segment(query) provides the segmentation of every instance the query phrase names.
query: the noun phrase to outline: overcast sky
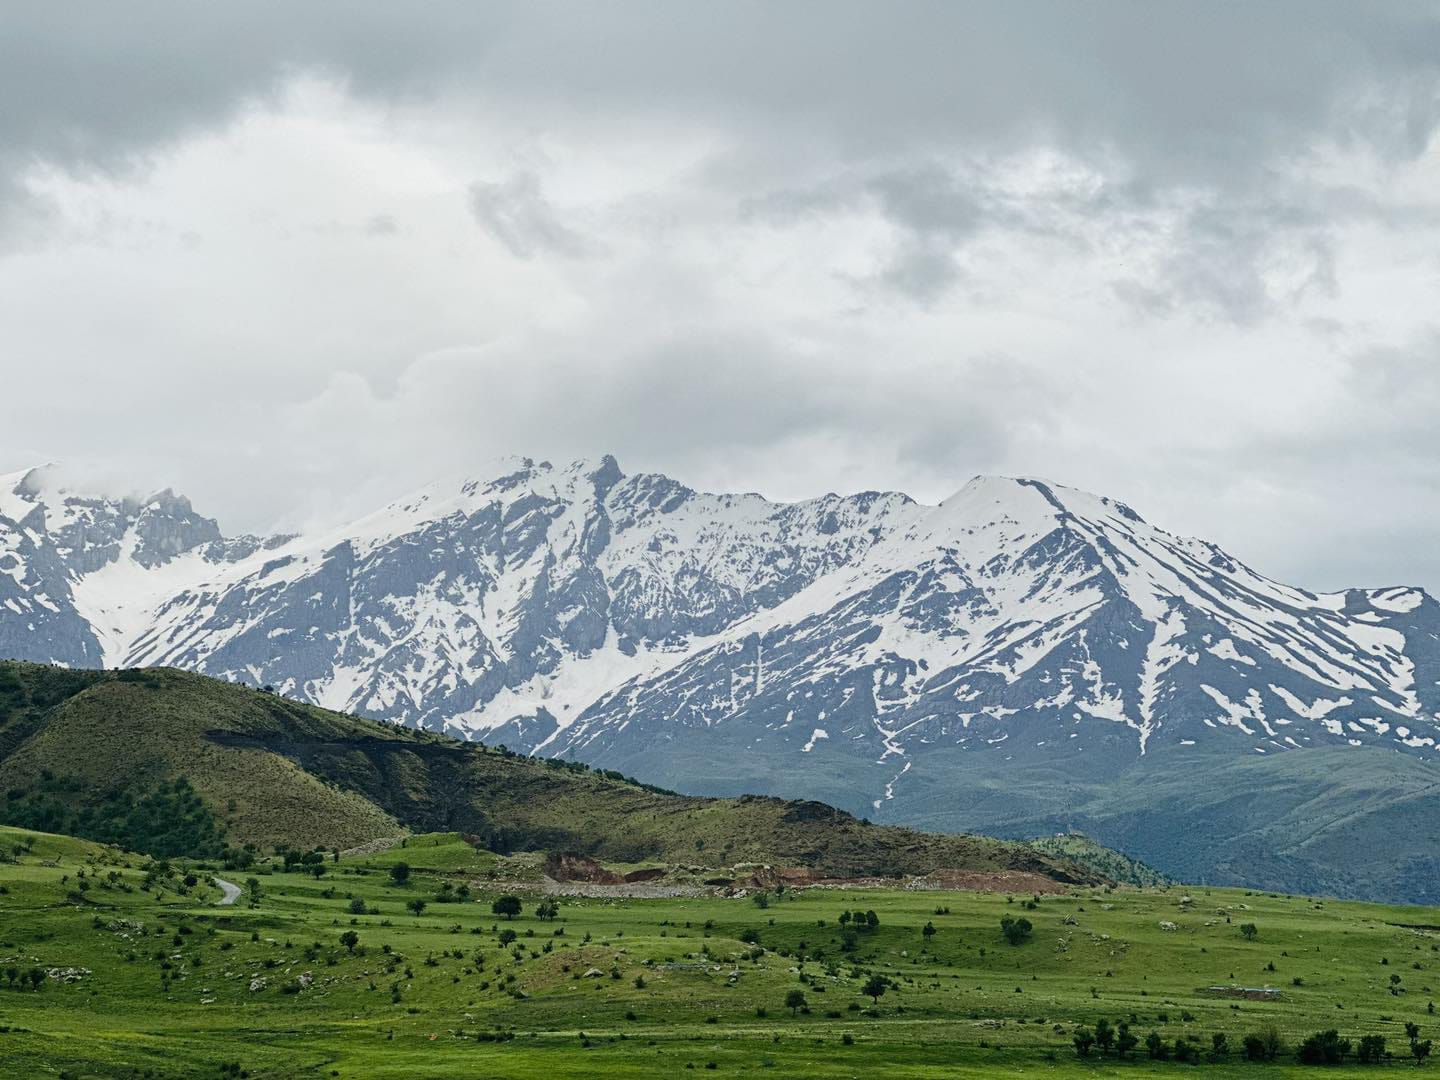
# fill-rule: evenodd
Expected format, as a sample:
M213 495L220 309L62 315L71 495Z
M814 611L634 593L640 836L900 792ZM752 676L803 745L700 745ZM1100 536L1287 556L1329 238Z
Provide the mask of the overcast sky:
M442 474L477 472L500 453L562 459L613 452L627 471L662 470L696 486L797 498L829 491L895 487L936 502L978 473L1037 475L1124 499L1156 524L1215 540L1267 575L1314 588L1440 581L1440 7L1433 3L844 3L517 3L12 2L0 19L0 473L59 458L136 489L174 485L231 532L301 526L361 512Z

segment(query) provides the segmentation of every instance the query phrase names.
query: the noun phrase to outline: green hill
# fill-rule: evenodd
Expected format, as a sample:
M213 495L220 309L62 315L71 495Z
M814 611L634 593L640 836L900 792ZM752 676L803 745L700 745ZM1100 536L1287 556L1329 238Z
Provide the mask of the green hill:
M179 860L161 862L65 837L0 827L0 1077L90 1080L504 1078L738 1076L815 1080L1046 1075L1055 1079L1195 1075L1222 1078L1425 1076L1412 1065L1438 1032L1434 971L1440 952L1440 911L1215 888L1074 887L1034 896L944 888L816 887L755 896L554 896L540 880L517 881L498 871L507 859L475 850L457 833L408 836L406 845L324 859L320 876L272 857L234 874ZM1318 1070L1302 1064L1320 1032L1350 1042L1343 1064ZM1380 1052L1379 1063L1361 1063L1361 1039ZM1094 1041L1104 1028L1135 1043Z
M1170 885L1169 880L1157 870L1145 863L1102 845L1088 836L1073 832L1034 839L1028 842L1030 847L1049 856L1066 859L1087 867L1115 882L1145 887Z
M939 868L1029 871L1065 881L1099 881L1101 874L1021 844L871 825L823 804L756 797L721 799L678 796L570 763L536 759L327 711L248 688L170 669L86 673L6 661L0 664L0 821L51 832L70 833L162 856L222 857L225 848L349 848L410 832L459 832L500 853L523 850L572 851L622 863L650 860L716 866L753 863L804 867L835 876L923 873Z

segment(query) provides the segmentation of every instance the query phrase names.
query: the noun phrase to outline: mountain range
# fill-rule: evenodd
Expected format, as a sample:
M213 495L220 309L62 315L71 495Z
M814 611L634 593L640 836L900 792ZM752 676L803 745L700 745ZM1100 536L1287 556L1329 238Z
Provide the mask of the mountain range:
M512 458L474 479L433 485L345 526L308 535L229 537L174 492L127 500L68 489L45 467L0 478L0 656L79 667L171 666L261 686L305 702L545 756L576 759L695 795L755 793L819 799L878 821L1019 837L1078 828L1181 879L1416 900L1440 898L1440 604L1421 589L1404 586L1316 593L1270 581L1211 543L1166 533L1120 502L1037 480L979 476L936 507L890 492L792 502L698 492L660 474L627 475L608 457L563 466Z

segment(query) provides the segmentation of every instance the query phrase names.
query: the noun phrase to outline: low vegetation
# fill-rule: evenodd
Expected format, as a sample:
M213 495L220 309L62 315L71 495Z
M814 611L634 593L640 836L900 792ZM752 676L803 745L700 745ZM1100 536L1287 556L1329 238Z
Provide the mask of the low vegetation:
M1140 886L1164 886L1171 882L1157 870L1145 863L1104 846L1087 836L1074 832L1028 840L1028 846L1046 855L1068 860L1089 868L1114 882Z
M791 1077L976 1075L1019 1071L1169 1074L1193 1068L1218 1076L1367 1075L1425 1062L1439 1025L1433 988L1440 957L1440 912L1221 889L1077 886L1062 894L782 886L749 895L638 899L594 888L590 897L559 895L540 875L541 857L481 851L457 833L410 836L362 854L266 849L244 872L227 875L215 861L157 858L27 829L0 829L0 1074L87 1077L443 1077L668 1076L680 1071ZM240 898L224 907L217 879L240 886Z

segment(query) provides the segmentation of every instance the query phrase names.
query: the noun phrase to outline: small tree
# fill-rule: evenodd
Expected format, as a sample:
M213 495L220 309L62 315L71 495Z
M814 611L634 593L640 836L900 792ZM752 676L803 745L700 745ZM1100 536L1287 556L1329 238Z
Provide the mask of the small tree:
M390 877L393 883L397 885L404 885L409 882L411 873L411 868L408 863L401 861L391 866L389 872Z
M1313 1034L1305 1039L1297 1052L1297 1058L1302 1064L1313 1065L1340 1065L1351 1049L1350 1040L1341 1038L1336 1028L1324 1031Z
M1144 1040L1150 1058L1157 1060L1167 1060L1170 1055L1170 1049L1164 1038L1157 1031L1151 1031Z
M348 952L352 953L359 941L359 937L357 932L353 930L348 930L340 935L340 943L346 948Z
M927 943L933 938L937 931L932 922L928 921L922 929L922 933Z
M522 911L521 900L516 896L507 894L499 897L492 903L491 910L493 914L502 915L508 920L512 919Z
M1223 1032L1216 1032L1212 1034L1212 1047L1210 1053L1212 1059L1218 1061L1226 1057L1229 1051L1227 1034Z
M871 997L877 1007L879 998L885 993L888 987L888 980L883 976L877 973L870 976L862 988L862 993Z
M1415 1060L1417 1065L1423 1064L1430 1054L1432 1049L1432 1040L1428 1039L1421 1041L1419 1037L1420 1030L1418 1025L1412 1022L1406 1022L1405 1027L1406 1034L1410 1041L1409 1044L1411 1053Z
M1356 1055L1357 1062L1364 1064L1379 1064L1384 1060L1386 1038L1382 1035L1366 1035L1359 1039Z
M848 926L852 919L852 914L847 910L841 912L838 920L841 927L843 928Z
M804 993L797 989L792 989L787 992L784 1003L786 1007L790 1009L794 1017L800 1008L807 1006L808 1002Z
M38 992L40 989L46 977L45 971L38 967L32 967L27 973L28 980L31 984L33 991ZM1414 1044L1412 1042L1412 1052L1414 1048ZM1427 1053L1428 1051L1428 1041L1427 1043Z
M1114 1045L1115 1037L1115 1030L1107 1019L1101 1018L1096 1022L1094 1033L1095 1045L1104 1053L1108 1053Z
M1240 931L1242 935L1247 941L1254 941L1258 935L1258 927L1253 923L1245 923L1240 926Z
M1002 933L1010 945L1018 945L1029 939L1034 927L1026 917L1014 918L1005 915L1000 921Z
M420 916L427 906L426 901L417 897L407 901L406 906L416 917Z
M865 922L867 930L874 931L878 926L880 921L876 913L872 910L868 910L865 914Z
M1244 1046L1247 1059L1254 1061L1273 1061L1284 1047L1276 1028L1271 1026L1244 1037Z
M507 946L515 941L518 935L512 928L507 927L499 933L498 940L502 946Z
M361 915L366 914L367 908L363 899L357 897L352 899L349 903L348 908L349 913L353 915Z
M1122 1022L1117 1026L1116 1037L1116 1050L1117 1056L1123 1058L1138 1045L1138 1037L1131 1033L1128 1023Z
M549 921L554 919L558 916L559 910L558 904L552 899L547 899L539 904L535 911L535 915L540 919Z
M1077 1055L1083 1058L1089 1056L1090 1052L1096 1041L1094 1033L1088 1028L1081 1026L1074 1031L1073 1042Z

